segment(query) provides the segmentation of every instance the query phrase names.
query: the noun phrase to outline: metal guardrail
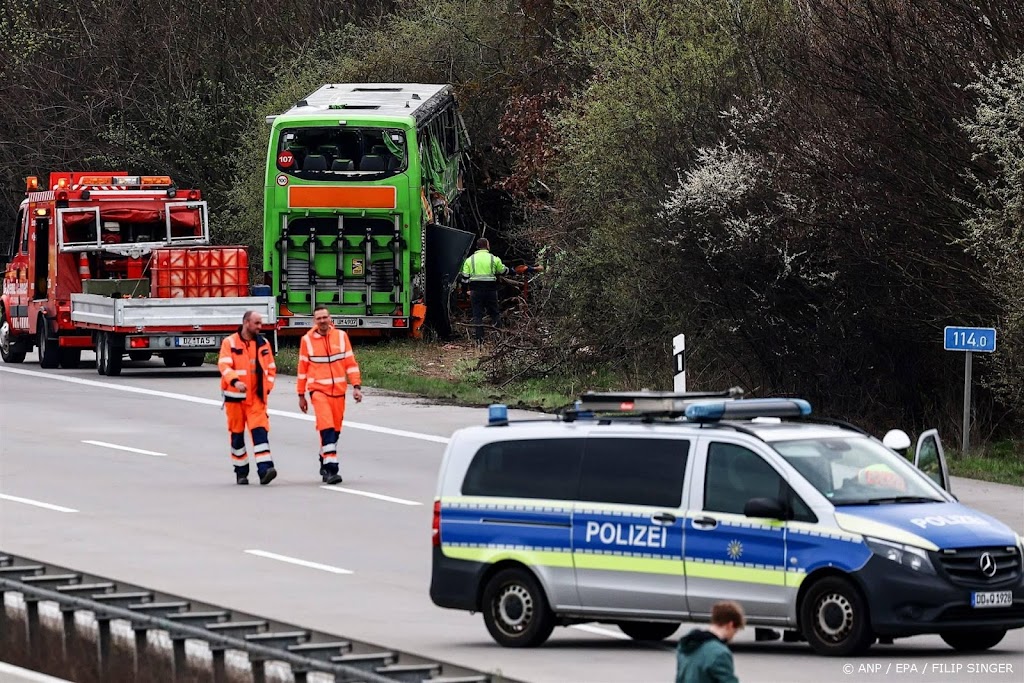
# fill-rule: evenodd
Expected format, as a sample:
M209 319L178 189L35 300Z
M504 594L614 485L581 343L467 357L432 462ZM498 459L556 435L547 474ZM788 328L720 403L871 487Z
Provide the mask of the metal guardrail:
M306 682L308 672L332 674L337 683L496 683L491 675L351 640L340 640L335 636L75 571L0 552L0 633L7 630L4 596L8 592L21 594L25 600L30 648L40 641L39 601L56 602L63 616L65 645L75 630L75 612L88 611L96 616L99 640L99 663L101 675L111 663L111 620L126 620L136 634L136 679L145 679L140 663L146 653L147 633L152 630L167 632L172 643L174 672L177 679L187 671L185 643L189 639L205 641L211 649L215 682L227 680L225 654L228 649L247 653L255 683L266 681L265 662L281 662L290 666L295 682Z

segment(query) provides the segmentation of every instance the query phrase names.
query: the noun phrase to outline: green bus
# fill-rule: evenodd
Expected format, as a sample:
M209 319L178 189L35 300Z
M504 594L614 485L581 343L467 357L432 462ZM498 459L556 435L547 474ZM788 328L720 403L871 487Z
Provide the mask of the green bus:
M315 305L327 304L336 325L352 334L420 336L426 323L444 337L451 333L450 302L459 270L476 234L464 226L463 159L469 140L450 85L423 84L325 84L284 113L266 118L271 127L264 197L264 280L277 298L281 335L300 335L310 328Z

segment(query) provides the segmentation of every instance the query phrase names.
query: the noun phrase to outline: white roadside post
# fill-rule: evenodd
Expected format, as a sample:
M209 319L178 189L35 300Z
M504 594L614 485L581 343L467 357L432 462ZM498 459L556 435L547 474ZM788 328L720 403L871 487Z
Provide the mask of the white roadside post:
M996 349L996 330L992 328L955 327L947 326L944 330L944 349L948 351L965 351L964 401L963 412L961 455L966 457L970 442L969 437L972 378L972 351L991 353Z
M684 353L685 349L685 335L680 334L673 337L674 373L674 379L673 390L676 392L686 392L686 378Z

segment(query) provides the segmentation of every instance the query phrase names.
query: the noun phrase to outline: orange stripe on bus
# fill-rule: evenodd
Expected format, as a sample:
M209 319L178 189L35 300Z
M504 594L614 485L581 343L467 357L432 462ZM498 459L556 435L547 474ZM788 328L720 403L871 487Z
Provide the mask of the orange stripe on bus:
M396 188L385 186L351 187L291 186L289 190L289 208L348 208L371 209L395 209L397 204Z

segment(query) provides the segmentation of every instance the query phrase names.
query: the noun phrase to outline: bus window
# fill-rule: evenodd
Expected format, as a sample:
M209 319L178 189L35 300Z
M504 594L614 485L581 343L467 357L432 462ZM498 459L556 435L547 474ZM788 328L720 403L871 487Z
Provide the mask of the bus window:
M284 129L279 136L277 156L277 167L279 171L307 180L330 180L336 178L338 173L367 172L386 176L405 171L408 166L405 132L397 129L362 127L335 127L308 127Z

